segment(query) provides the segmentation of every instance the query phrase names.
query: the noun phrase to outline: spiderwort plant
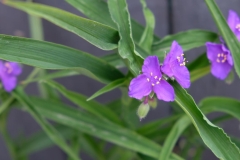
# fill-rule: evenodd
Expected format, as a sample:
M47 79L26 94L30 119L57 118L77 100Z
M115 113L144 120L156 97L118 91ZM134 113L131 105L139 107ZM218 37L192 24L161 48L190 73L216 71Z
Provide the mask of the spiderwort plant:
M139 159L139 154L144 155L151 159L167 160L172 159L180 160L192 158L201 159L200 153L209 147L219 160L240 160L239 149L221 128L212 124L204 114L212 110L221 111L231 114L231 110L238 111L240 101L227 98L208 98L197 104L192 97L184 88L190 88L190 74L186 66L186 59L182 49L189 50L206 44L208 57L212 64L212 73L223 80L233 67L233 58L237 69L237 63L240 63L240 54L232 57L228 47L223 40L218 44L212 43L219 34L210 31L202 30L191 30L159 38L154 34L155 26L155 16L148 7L146 0L140 0L146 22L145 28L137 23L132 23L126 0L65 0L71 5L87 16L84 18L69 12L49 6L33 3L18 2L6 0L2 3L34 15L30 19L32 33L39 33L30 38L14 37L10 35L0 34L0 57L10 61L12 60L39 68L60 70L53 73L41 69L36 69L23 82L24 86L35 81L45 92L37 97L29 98L22 87L7 95L4 91L11 92L17 86L17 77L21 72L21 68L17 63L0 61L0 76L3 86L0 96L0 135L2 131L10 150L13 155L13 159L17 157L28 157L33 151L24 152L22 149L31 147L29 143L15 143L7 133L5 119L10 110L17 104L17 109L21 109L31 114L44 130L40 133L47 142L54 143L66 153L69 159L79 160L85 157L79 157L79 139L87 143L93 144L102 151L95 154L88 154L93 159L112 159L112 155L129 155L127 159ZM54 43L45 42L41 35L42 31L41 23L35 23L39 18L43 18L81 37L92 44L101 49L115 52L103 57L96 57L90 48L89 53ZM123 93L121 97L108 97L109 105L102 104L97 101L86 101L86 96L78 92L72 91L51 79L74 75L71 73L85 75L97 81L107 84L94 95L100 95L121 87ZM157 107L157 99L169 102L175 101L173 109L174 111L165 119L155 114L156 120L146 124L136 121L136 111L140 119L146 117L150 109ZM199 79L209 72L209 63L204 54L189 64L192 79ZM216 15L215 19L222 31L230 31L216 4L214 0L205 0L206 3L210 3L209 8ZM231 10L228 21L229 25L238 38L240 30L239 19L236 13ZM141 66L143 71L131 80L130 85L126 85L131 74L124 75L119 68L124 67L137 73ZM55 91L59 93L81 109L76 108L64 103ZM233 54L240 47L234 38L234 47L230 46L232 39L226 39ZM171 49L161 63L157 57L162 55L166 47ZM173 152L178 140L187 142L180 147L178 152ZM198 149L192 154L178 154L186 151L186 149ZM115 145L113 150L102 149L109 143ZM69 137L61 136L60 131L65 131L69 133ZM91 147L84 147L85 153L92 153ZM29 137L33 143L38 145L38 139ZM137 100L129 98L124 92L129 87L129 96ZM226 119L234 117L239 119L239 114L233 114ZM143 65L139 66L141 57L145 57ZM135 110L138 100L142 101L141 105ZM195 86L198 90L202 90L201 84ZM226 116L217 117L217 119L225 120ZM54 121L54 126L47 121ZM68 144L69 139L74 145ZM131 149L131 154L127 151L127 149ZM161 112L163 108L155 111ZM174 104L168 102L168 106ZM76 134L79 130L80 134Z
M2 84L4 88L7 92L10 92L16 87L17 83L17 76L19 76L22 72L22 70L19 64L14 62L6 62L0 61L0 77Z

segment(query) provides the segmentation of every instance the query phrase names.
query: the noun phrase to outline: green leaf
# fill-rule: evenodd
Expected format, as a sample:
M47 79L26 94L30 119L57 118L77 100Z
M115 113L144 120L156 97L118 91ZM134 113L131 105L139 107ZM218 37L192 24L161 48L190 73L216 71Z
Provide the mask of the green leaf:
M91 100L103 94L113 90L125 84L126 79L124 77L123 79L119 79L112 82L108 84L99 90L87 99L87 101Z
M125 0L108 0L108 5L111 16L114 22L117 24L119 33L120 35L120 40L118 44L118 51L121 57L128 60L131 71L135 74L133 75L138 75L140 70L141 63L138 58L137 56L141 56L135 51L135 46L132 38L131 25L130 20L130 16L128 11L127 4Z
M172 128L165 141L164 142L163 148L158 159L161 160L168 160L171 152L174 147L176 142L181 134L191 123L191 121L190 121L188 116L184 116L180 118L175 124Z
M75 76L73 75L78 75L82 74L78 71L70 70L59 70L61 71L52 72L54 73L49 73L45 75L41 76L36 77L38 78L29 79L19 82L24 85L29 83L36 82L44 80L49 80L59 78L66 77Z
M214 112L214 111L227 113L231 115L240 120L240 110L239 105L240 107L240 101L234 99L222 97L210 97L202 100L199 104L199 106L204 113L209 113ZM178 139L185 129L191 124L191 120L186 116L182 116L174 125L171 130L169 134L164 143L163 149L161 153L161 158L166 159L167 159ZM215 123L223 120L230 117L223 116L223 117L218 118L215 120L214 121Z
M113 67L106 62L96 57L81 51L64 46L52 43L23 38L3 35L0 35L0 46L1 50L0 54L0 58L9 61L13 61L33 66L38 67L45 69L77 69L82 73L96 79L106 82L112 81L121 78L123 78L123 74L118 70Z
M31 97L32 103L36 104L35 107L39 112L43 116L58 123L65 125L91 135L110 142L137 152L139 152L154 158L157 158L161 149L159 145L140 135L132 131L110 122L99 118L95 116L92 116L86 113L81 112L77 109L63 105L63 104L52 101L35 98ZM177 160L183 160L178 156L172 153L172 157Z
M205 112L211 112L215 111L227 113L231 115L240 120L240 101L235 99L223 97L209 97L204 99L199 102L199 107Z
M13 92L14 97L27 108L27 111L30 112L30 113L40 125L43 129L46 132L53 142L54 142L64 151L71 157L75 160L80 160L81 158L75 153L72 150L65 141L61 134L43 118L41 114L39 114L38 110L34 107L35 103L32 103L28 97L23 93L22 89L18 88Z
M162 39L158 42L154 44L152 49L154 54L158 55L160 57L164 57L166 52L168 52L170 49L172 42L175 40L181 45L184 51L187 51L191 49L205 45L206 42L211 41L215 41L218 37L219 36L215 33L209 31L203 30L187 30L189 31L181 32L180 32L176 34L167 36Z
M106 107L95 101L93 101L87 102L87 97L72 91L67 90L65 87L58 83L48 80L50 81L43 81L52 87L58 90L61 94L80 107L84 109L90 113L101 118L106 119L112 122L114 122L118 124L121 124L121 122L117 116L116 114Z
M143 11L146 23L146 27L144 31L140 40L139 45L140 46L148 52L150 53L151 51L153 40L154 31L155 23L155 19L154 15L148 7L147 9L147 5L145 1L146 0L140 0L143 8Z
M29 154L34 153L41 150L48 148L54 145L54 143L44 131L40 131L42 132L38 132L31 136L27 139L24 139L24 141L22 143L18 142L17 152L20 155L18 156L23 156ZM63 126L62 125L60 126L55 127L58 132L59 133L66 139L73 136L74 132L73 131L75 130L71 129L67 128L69 127Z
M66 0L67 2L80 11L89 18L95 21L105 24L114 28L117 29L117 25L115 24L111 18L108 8L107 3L103 0ZM144 31L144 27L135 21L133 20L131 20L131 22L133 30L132 29L133 35L133 39L137 42L139 42L141 35ZM160 39L156 36L154 36L154 40L157 41ZM102 14L99 14L100 13Z
M222 129L212 124L207 118L200 110L195 103L192 97L180 86L175 82L176 83L172 83L175 91L176 96L175 100L178 105L182 108L191 119L191 120L195 126L201 137L204 142L212 151L219 159L230 160L240 159L240 154L239 150L236 146L236 145L232 143L230 139ZM228 150L225 150L227 146Z
M101 59L102 59L107 62L113 66L117 68L121 68L126 66L124 62L121 57L120 57L118 53L111 53L113 54L109 54L101 57Z
M111 50L117 48L117 44L119 40L118 32L114 29L113 28L97 22L77 16L71 13L52 7L45 5L35 3L19 2L5 1L4 3L8 5L16 8L31 14L38 16L47 20L67 30L76 34L92 44L104 50Z
M212 15L219 30L224 39L224 40L227 44L228 47L231 51L232 57L233 55L234 65L235 69L239 77L240 75L240 56L239 52L240 48L240 44L236 37L229 27L225 19L217 5L214 0L205 0L206 3Z

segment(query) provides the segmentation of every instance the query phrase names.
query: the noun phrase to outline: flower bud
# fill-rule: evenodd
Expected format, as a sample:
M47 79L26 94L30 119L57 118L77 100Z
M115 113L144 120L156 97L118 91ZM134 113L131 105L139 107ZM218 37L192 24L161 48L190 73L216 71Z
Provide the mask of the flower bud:
M157 106L157 100L154 96L153 98L149 98L148 103L151 107L155 109Z
M148 103L144 103L144 102L138 107L137 114L140 119L141 120L146 117L146 116L148 113L150 108Z

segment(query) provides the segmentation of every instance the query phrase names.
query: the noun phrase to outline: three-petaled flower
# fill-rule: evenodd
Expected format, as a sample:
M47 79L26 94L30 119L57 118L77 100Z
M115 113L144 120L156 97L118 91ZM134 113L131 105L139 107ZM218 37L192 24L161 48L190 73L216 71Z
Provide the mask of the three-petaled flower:
M175 97L174 90L172 86L162 77L162 74L160 70L160 66L159 61L157 56L148 56L144 61L144 63L142 67L142 74L141 74L135 78L130 82L129 91L129 96L137 99L141 99L144 97L150 95L152 91L153 92L157 95L158 99L166 101L173 101Z
M22 70L18 63L12 62L6 62L0 61L0 78L4 88L7 92L10 92L16 87L17 83L17 76L21 74Z
M215 77L220 79L223 80L227 77L233 66L233 60L230 52L224 44L219 44L208 42L206 43L207 51L207 56L208 58L211 62L211 72Z
M165 59L161 68L162 72L168 76L168 77L176 79L177 82L184 88L189 88L190 86L190 74L186 66L185 67L186 61L186 60L184 57L183 50L181 46L175 41L173 41L170 51L167 55Z

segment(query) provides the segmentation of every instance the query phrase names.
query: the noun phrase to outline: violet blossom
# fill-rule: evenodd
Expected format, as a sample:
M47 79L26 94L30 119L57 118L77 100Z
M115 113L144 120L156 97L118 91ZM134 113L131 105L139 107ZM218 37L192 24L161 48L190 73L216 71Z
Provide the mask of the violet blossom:
M230 28L235 35L240 42L240 20L237 13L235 11L231 10L229 10L229 12L227 22Z
M144 101L145 105L148 101L148 96L153 92L158 96L156 97L160 100L169 101L174 101L175 97L174 90L172 86L162 77L162 73L161 73L159 61L157 56L148 56L144 61L144 63L142 67L142 74L139 75L130 82L129 89L129 96L137 99L141 99L144 97L146 97Z
M6 62L0 61L0 77L2 84L4 88L7 92L10 92L16 87L17 83L17 76L21 74L22 70L19 64L14 62Z
M225 45L224 43L222 44L220 44L208 42L206 43L207 51L207 56L211 63L211 72L215 77L220 79L223 80L227 77L231 70L233 66L233 60L231 54L229 50Z
M168 77L176 79L177 82L184 88L189 88L190 86L190 74L186 66L185 67L186 62L186 58L184 58L184 55L182 47L175 41L173 41L170 51L167 55L165 59L161 68L162 72L168 76Z

